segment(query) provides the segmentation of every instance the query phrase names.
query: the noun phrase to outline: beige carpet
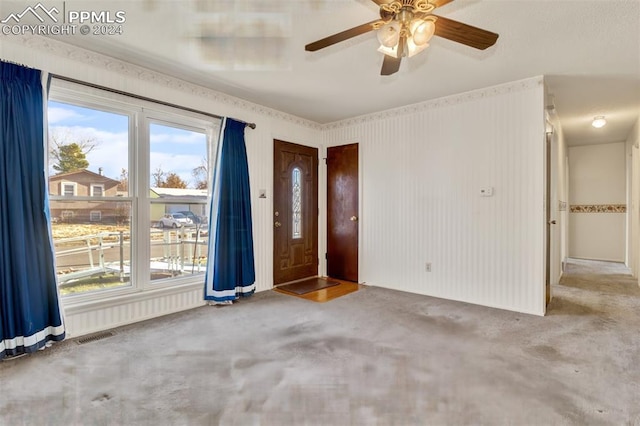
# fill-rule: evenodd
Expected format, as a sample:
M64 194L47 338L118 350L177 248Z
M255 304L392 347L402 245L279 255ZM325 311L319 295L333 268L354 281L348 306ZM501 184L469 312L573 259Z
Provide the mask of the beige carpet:
M640 291L623 266L573 261L562 284L553 288L555 297L545 318L369 287L322 305L270 291L229 306L207 307L119 329L114 337L79 345L71 340L34 355L0 363L0 424L39 425L503 425L640 425Z

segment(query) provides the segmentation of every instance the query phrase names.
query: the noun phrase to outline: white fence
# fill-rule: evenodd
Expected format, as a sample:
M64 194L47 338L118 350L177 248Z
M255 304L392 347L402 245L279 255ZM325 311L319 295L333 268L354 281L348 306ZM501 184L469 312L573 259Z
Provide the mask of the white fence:
M55 240L56 252L56 261L58 265L58 280L60 286L84 278L106 273L117 274L122 283L130 276L130 265L131 253L130 232L107 232ZM196 229L183 227L176 229L152 229L150 241L151 259L151 271L169 271L175 274L203 272L206 268L208 240L207 230Z

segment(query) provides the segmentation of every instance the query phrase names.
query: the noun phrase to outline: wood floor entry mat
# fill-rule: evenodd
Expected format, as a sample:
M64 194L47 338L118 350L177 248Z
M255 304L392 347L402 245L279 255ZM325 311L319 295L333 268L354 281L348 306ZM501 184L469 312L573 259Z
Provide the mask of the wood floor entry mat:
M331 287L339 285L339 282L335 281L318 278L312 278L307 280L302 281L277 287L277 289L283 291L300 295Z

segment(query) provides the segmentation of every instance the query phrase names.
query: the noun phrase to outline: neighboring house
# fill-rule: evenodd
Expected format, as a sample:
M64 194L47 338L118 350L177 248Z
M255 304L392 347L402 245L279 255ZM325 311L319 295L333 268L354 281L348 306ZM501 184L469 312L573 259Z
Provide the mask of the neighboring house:
M54 220L74 223L99 222L113 223L122 221L122 216L128 217L128 211L124 213L122 204L115 201L97 201L101 198L119 196L118 187L120 182L105 176L85 169L77 171L58 174L49 177L49 195L54 196L60 196L70 199L84 197L72 202L51 202L51 216ZM86 200L87 196L98 200Z
M109 200L102 202L95 202L93 198L126 196L126 191L121 190L119 181L88 170L81 170L49 176L49 194L54 197L51 206L51 217L57 221L80 223L94 222L113 223L122 222L122 216L129 217L128 203ZM208 190L171 188L150 188L150 199L166 199L172 203L155 203L151 205L151 222L157 222L164 214L186 211L190 211L199 216L206 216ZM67 203L66 198L81 198ZM60 196L65 197L64 201L55 199ZM85 198L91 197L92 201Z

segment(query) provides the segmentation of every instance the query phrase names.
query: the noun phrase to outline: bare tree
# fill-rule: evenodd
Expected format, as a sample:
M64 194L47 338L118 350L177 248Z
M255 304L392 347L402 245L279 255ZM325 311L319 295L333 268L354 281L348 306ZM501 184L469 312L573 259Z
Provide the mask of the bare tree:
M201 164L197 167L192 170L192 175L195 180L195 189L208 189L208 181L209 177L208 172L208 166L206 158L203 157L201 160Z
M165 180L166 173L162 170L162 166L160 164L151 175L153 183L152 187L162 187L163 184Z
M128 191L128 173L127 169L123 168L122 167L121 172L119 179L118 190L124 192Z

